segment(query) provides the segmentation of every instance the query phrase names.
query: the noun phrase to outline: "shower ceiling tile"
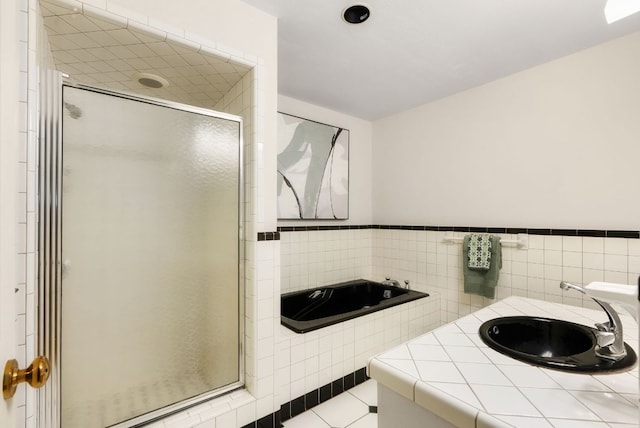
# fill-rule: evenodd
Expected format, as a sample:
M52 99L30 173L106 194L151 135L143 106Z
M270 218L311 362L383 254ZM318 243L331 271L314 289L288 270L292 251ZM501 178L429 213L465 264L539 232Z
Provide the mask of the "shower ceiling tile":
M143 70L152 69L152 68L148 62L141 58L131 58L124 61L133 69L136 70Z
M221 73L221 76L231 85L240 80L242 76L238 73Z
M114 30L124 28L127 26L122 23L105 20L98 16L94 15L85 9L85 16L103 31Z
M78 3L75 5L55 3L46 1L40 1L41 8L43 17L50 16L58 16L68 14L78 13L82 9L82 5Z
M76 62L94 62L103 59L99 56L94 54L94 49L78 49L71 51L65 51L71 53L77 60Z
M207 62L201 54L197 53L190 53L186 54L181 54L181 57L191 66L198 66L200 65L207 64Z
M167 43L163 41L163 42L148 43L147 45L156 55L164 57L171 55L177 55L176 51Z
M237 73L237 69L231 64L227 63L223 63L216 66L216 70L219 74L223 75L224 74L231 74L231 73L235 74Z
M81 49L81 47L77 45L74 41L70 40L64 35L53 35L49 37L50 45L54 55L54 61L55 59L55 51L60 50L64 50Z
M182 66L184 67L176 67L177 71L179 72L181 76L187 77L198 76L201 74L197 72L197 70L192 67L186 66Z
M120 44L115 38L110 35L108 31L97 31L95 32L87 33L87 37L88 37L97 43L100 47L116 46Z
M102 73L106 80L104 81L109 82L124 82L128 81L132 78L129 74L125 74L124 72L115 71L113 72Z
M123 59L137 58L137 55L125 46L111 46L105 48L118 58Z
M122 45L131 45L140 44L141 40L139 39L132 33L127 29L121 29L115 30L108 31L108 34L115 39Z
M177 69L169 66L162 68L160 68L157 70L159 74L167 78L170 78L181 77L181 76Z
M208 89L208 83L205 77L201 75L197 75L191 76L187 79L191 84L199 86L199 90L206 90L207 87Z
M98 70L99 73L112 72L116 70L112 65L105 61L92 61L94 62L89 62L89 65L97 70Z
M67 63L71 63L82 62L79 58L74 55L74 51L68 50L70 51L59 51L56 55L59 62L63 64Z
M89 32L100 31L101 29L99 26L84 15L79 13L75 13L77 14L65 15L60 18L63 20L79 32L83 32L85 33Z
M79 72L83 74L96 74L100 71L91 66L89 62L79 62L81 63L76 63L72 65L79 71L77 72Z
M166 43L177 53L181 55L186 55L199 52L200 45L192 41L184 40L184 43L180 43L171 33L167 35Z
M108 61L110 62L108 63L113 66L116 70L124 71L128 71L135 70L124 60L116 59Z
M170 100L208 108L213 108L236 83L249 71L248 67L230 62L229 58L211 53L194 41L181 41L174 36L155 29L146 30L143 25L87 5L74 8L75 3L63 6L51 1L41 1L43 15L56 66L59 70L68 74L73 80ZM160 75L169 81L169 87L157 89L146 88L133 79L139 71Z
M117 56L103 47L97 47L99 48L95 48L89 49L89 52L97 58L98 58L105 61L119 61ZM113 66L117 68L116 64ZM57 57L56 60L57 62Z
M154 56L147 57L145 56L144 58L147 63L153 68L159 71L160 71L161 74L166 77L168 75L162 74L164 71L162 70L168 69L172 70L172 69L169 64L160 57Z
M140 58L156 57L156 54L146 45L142 43L138 44L137 44L126 46Z
M166 33L159 31L155 34L151 33L146 33L135 30L130 24L128 27L129 31L137 37L143 43L147 44L157 42L162 42L166 40Z
M65 73L71 76L72 75L81 74L81 72L72 65L70 64L58 64L57 67L58 71Z
M176 54L174 55L168 55L163 57L171 66L176 67L188 67L189 65L180 55Z
M75 43L75 44L81 48L91 48L100 47L100 44L92 40L86 35L83 33L76 33L70 34L64 36Z
M52 35L71 34L79 32L77 29L65 21L62 17L54 16L44 17L44 24L49 34Z

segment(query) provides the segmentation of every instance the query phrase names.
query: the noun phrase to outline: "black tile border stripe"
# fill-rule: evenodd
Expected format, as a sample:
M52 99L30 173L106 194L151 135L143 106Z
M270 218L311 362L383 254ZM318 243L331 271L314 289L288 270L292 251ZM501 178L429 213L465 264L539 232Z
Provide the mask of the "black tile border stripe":
M282 423L346 391L351 388L364 382L370 378L366 374L366 368L361 368L347 375L321 387L281 405L281 409L260 419L243 426L242 428L277 428L282 427ZM370 405L370 412L377 413L377 406L374 412Z
M257 240L260 241L267 241L280 240L280 233L281 232L278 231L274 232L258 232L257 235Z
M273 239L280 239L279 233L288 232L312 231L347 230L370 229L397 230L428 231L442 231L465 232L506 234L515 234L522 233L531 235L556 236L599 237L640 239L640 231L624 230L601 230L579 229L512 228L492 227L448 226L427 226L405 225L326 225L324 226L282 226L277 228L277 232L265 232L268 234L278 234L278 237ZM258 240L268 240L260 238L261 233L258 233Z

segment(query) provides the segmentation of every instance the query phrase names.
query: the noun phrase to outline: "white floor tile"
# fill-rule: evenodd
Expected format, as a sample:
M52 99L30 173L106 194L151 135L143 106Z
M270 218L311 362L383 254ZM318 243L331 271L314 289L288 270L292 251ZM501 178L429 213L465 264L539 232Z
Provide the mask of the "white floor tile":
M357 386L347 391L362 401L369 406L377 406L377 381L371 379Z
M348 426L347 428L377 428L378 424L377 419L377 414L370 413Z
M291 419L284 422L283 424L285 428L330 428L330 426L318 416L318 415L311 411L307 411Z
M368 406L351 394L343 393L313 408L312 411L322 418L330 427L346 427L370 412Z

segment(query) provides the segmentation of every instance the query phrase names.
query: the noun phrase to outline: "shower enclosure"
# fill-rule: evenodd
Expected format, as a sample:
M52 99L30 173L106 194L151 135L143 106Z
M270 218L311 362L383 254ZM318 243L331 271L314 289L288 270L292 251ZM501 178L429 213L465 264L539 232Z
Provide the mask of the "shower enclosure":
M48 412L64 427L133 426L197 403L242 385L240 281L241 232L241 120L237 117L188 106L120 94L81 85L64 85L61 91L61 145L49 141L41 151L41 280L45 289L40 327L53 333L42 345L51 355L55 371L51 393L59 395L59 416L54 408ZM55 121L48 120L49 134L60 134Z

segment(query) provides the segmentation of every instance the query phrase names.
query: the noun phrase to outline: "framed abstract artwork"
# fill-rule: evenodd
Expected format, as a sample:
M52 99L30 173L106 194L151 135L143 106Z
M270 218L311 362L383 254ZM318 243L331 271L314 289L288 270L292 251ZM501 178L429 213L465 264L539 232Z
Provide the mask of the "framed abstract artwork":
M278 145L277 167L278 219L324 219L333 219L338 220L349 219L349 130L278 112L278 123L277 127Z

